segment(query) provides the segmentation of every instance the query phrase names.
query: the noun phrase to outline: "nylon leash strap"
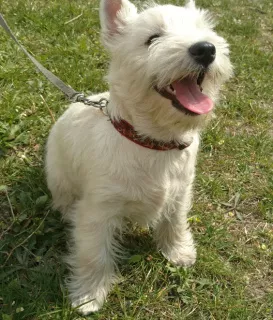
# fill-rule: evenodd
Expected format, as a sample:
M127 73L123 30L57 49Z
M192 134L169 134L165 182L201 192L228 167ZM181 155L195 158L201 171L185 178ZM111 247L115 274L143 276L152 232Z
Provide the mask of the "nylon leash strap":
M5 31L13 40L25 54L32 62L43 75L56 87L70 100L74 102L83 102L84 104L91 105L94 107L102 109L107 106L108 102L109 101L104 98L98 101L93 101L86 98L84 94L75 90L66 84L60 79L42 65L21 45L16 37L12 32L4 18L0 12L0 24Z

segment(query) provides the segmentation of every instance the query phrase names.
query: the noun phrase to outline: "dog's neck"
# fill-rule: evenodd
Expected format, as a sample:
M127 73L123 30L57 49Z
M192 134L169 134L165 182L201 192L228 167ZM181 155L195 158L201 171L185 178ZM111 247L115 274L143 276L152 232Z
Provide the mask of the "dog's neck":
M184 116L177 119L177 111L170 106L170 110L169 114L165 114L166 107L163 108L151 99L147 101L140 101L136 102L131 100L126 97L121 98L117 96L110 91L110 99L108 107L109 116L113 119L117 120L122 119L131 124L138 133L149 138L165 142L176 141L179 143L191 144L194 136L198 135L203 124L190 117Z
M145 148L151 149L159 151L167 151L176 149L177 150L184 150L184 149L189 147L189 144L185 143L178 143L177 141L173 140L169 142L165 142L160 140L154 139L149 138L151 137L144 136L135 131L134 127L131 125L126 121L124 119L116 120L110 118L111 122L117 131L122 135L132 142Z

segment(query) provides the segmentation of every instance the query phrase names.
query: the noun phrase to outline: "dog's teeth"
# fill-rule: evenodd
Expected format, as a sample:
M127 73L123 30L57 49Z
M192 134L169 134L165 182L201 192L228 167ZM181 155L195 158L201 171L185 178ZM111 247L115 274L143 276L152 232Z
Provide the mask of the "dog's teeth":
M166 91L172 94L176 94L176 92L171 85L169 85L166 87Z
M172 89L173 94L176 94L176 90L174 89L172 85L170 85L171 91Z
M166 91L170 93L172 93L172 91L170 85L169 84L166 88Z

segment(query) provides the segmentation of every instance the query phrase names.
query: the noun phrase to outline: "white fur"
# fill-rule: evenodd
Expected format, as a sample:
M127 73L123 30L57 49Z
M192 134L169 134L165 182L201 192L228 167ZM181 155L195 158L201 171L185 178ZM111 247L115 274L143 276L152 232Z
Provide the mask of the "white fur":
M54 126L50 134L47 145L46 165L48 186L52 193L55 208L59 209L73 225L73 240L71 253L67 260L72 270L72 274L69 284L71 298L74 306L82 305L79 309L84 315L97 310L102 306L111 285L115 280L115 259L122 251L118 239L125 218L153 227L157 245L167 259L176 264L190 266L195 262L196 252L192 236L187 223L187 214L191 207L192 185L194 179L196 158L199 142L199 132L212 115L188 116L171 106L170 101L164 98L153 89L154 84L162 87L181 77L198 71L198 67L188 53L189 46L199 41L209 41L215 45L217 53L203 84L204 92L215 101L221 84L231 75L232 68L228 56L228 44L212 30L213 25L207 12L196 8L192 0L186 7L177 7L169 5L149 7L138 14L134 5L127 0L102 0L100 13L102 29L102 40L112 56L108 78L111 91L90 97L95 100L105 97L109 99L108 111L111 118L124 119L131 123L139 133L158 140L169 141L174 139L178 141L192 143L185 150L157 151L144 148L128 140L119 134L105 115L99 110L80 103L72 104ZM161 36L149 48L145 43L150 36L158 32Z

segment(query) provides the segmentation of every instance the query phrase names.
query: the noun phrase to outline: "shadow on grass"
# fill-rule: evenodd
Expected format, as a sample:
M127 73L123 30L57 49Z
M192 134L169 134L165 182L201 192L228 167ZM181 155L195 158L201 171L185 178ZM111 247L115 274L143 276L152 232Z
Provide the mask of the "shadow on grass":
M1 268L0 273L0 309L5 319L31 319L31 315L38 314L44 310L49 310L58 304L62 304L64 299L63 280L66 270L60 258L66 247L66 231L60 220L60 215L50 209L49 193L45 185L43 169L41 165L34 166L22 165L11 180L6 192L1 192L0 199L2 210L3 224L1 230L0 246L1 250L0 261Z

